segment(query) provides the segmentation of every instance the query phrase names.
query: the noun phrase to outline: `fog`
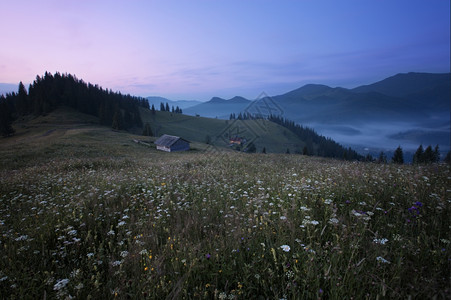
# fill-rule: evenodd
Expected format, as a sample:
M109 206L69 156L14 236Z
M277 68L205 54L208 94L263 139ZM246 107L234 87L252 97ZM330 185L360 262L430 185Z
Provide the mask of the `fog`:
M418 124L403 122L391 122L369 123L357 126L347 125L335 125L315 123L303 124L314 129L318 133L324 136L331 138L342 145L351 147L360 153L365 155L369 153L373 155L377 154L381 151L388 153L393 152L399 145L406 153L415 152L421 143L425 149L429 145L434 147L438 144L442 155L446 154L450 149L450 123L441 120L435 123L435 128L430 128L434 126L418 127Z

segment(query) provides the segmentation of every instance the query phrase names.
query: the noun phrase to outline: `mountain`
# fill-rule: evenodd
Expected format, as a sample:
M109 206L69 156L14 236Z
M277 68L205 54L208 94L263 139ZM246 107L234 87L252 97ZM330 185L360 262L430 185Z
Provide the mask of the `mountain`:
M321 134L329 136L346 145L359 146L366 148L383 149L396 147L401 144L410 149L416 149L420 143L431 142L430 137L445 150L450 148L450 118L451 78L450 73L441 74L421 73L407 73L395 75L375 83L350 89L339 87L331 87L320 84L309 84L283 94L271 97L267 97L251 102L241 102L237 104L230 100L214 98L208 102L189 108L185 113L228 119L231 113L248 112L265 116L275 114L313 128Z
M227 100L218 97L214 97L208 101L186 109L184 109L184 113L190 115L199 115L205 117L217 118L224 119L229 119L231 113L238 113L244 110L253 102L240 96L236 96L232 98Z
M376 92L395 97L407 97L414 94L423 93L426 91L431 91L439 87L450 86L451 78L451 73L445 73L438 74L430 73L416 73L412 72L408 73L398 74L369 85L364 85L353 89L352 91L357 93L372 92Z
M199 101L193 100L170 100L166 98L157 96L150 96L145 98L148 100L150 106L154 105L157 110L159 110L161 102L162 103L167 104L171 107L173 106L175 107L179 106L178 107L184 110L185 109L199 104L203 102Z
M7 93L16 92L17 92L18 88L18 84L0 83L0 95L6 95Z

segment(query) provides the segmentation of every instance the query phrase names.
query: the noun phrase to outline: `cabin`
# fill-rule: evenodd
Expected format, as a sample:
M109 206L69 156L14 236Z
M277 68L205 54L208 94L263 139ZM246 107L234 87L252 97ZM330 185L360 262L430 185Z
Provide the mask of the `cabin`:
M229 143L230 146L235 145L240 145L245 143L245 140L243 138L235 136L235 137L230 138Z
M164 134L159 138L155 141L156 149L159 150L169 152L182 151L186 151L190 150L190 142L180 137L168 135Z

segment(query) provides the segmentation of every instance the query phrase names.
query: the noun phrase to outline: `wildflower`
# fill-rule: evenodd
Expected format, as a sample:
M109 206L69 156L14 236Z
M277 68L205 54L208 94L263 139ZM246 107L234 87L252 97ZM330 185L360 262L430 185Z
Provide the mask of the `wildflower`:
M120 221L118 224L118 227L122 226L126 224L124 221Z
M380 256L379 255L376 259L377 261L383 263L390 264L390 262L382 257Z
M227 294L225 292L221 292L218 297L219 299L223 300L227 298Z
M128 256L129 252L127 251L121 251L120 256L124 258L127 256Z
M144 249L140 251L139 254L142 255L147 255L148 254L148 250L146 249Z
M111 231L107 232L107 235L114 235L115 234L114 230L109 230Z
M114 267L117 266L120 266L122 263L122 261L115 261L110 264Z
M58 281L57 282L54 286L53 289L56 291L58 291L64 288L69 283L69 279L65 278L67 279L63 279Z
M15 241L20 241L27 240L28 239L28 235L21 235L21 236L15 239Z
M310 224L314 225L318 225L319 223L319 222L315 220L311 220L313 221L310 221Z
M70 235L76 235L77 234L77 230L72 230L67 233Z
M336 218L331 218L329 221L330 224L338 224L339 222L340 221Z
M289 252L291 248L289 247L291 246L285 245L281 245L280 248L285 252Z
M204 256L208 259L210 259L211 255L209 253Z
M84 286L83 283L79 283L79 284L75 286L76 291L77 290L79 290L83 289Z
M333 201L330 199L326 199L325 198L324 203L328 205L332 203Z
M94 253L88 253L87 256L89 258L93 257L94 255Z
M374 243L384 245L387 241L388 243L388 239L385 238L379 239L376 238L374 239L373 240Z

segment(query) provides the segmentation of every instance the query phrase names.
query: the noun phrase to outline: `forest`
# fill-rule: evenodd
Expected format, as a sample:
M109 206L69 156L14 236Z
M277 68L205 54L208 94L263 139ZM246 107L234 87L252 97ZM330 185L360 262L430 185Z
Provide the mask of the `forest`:
M101 124L108 126L118 130L125 129L130 129L136 127L141 128L143 126L138 107L141 106L149 109L149 104L145 99L128 95L124 95L119 92L115 92L90 83L87 83L71 74L49 73L47 71L43 77L37 76L33 83L29 85L28 91L21 81L17 93L10 93L0 97L0 133L4 136L9 136L15 132L11 125L13 121L23 116L32 114L38 116L47 114L60 106L67 106L75 109L79 111L99 118Z

